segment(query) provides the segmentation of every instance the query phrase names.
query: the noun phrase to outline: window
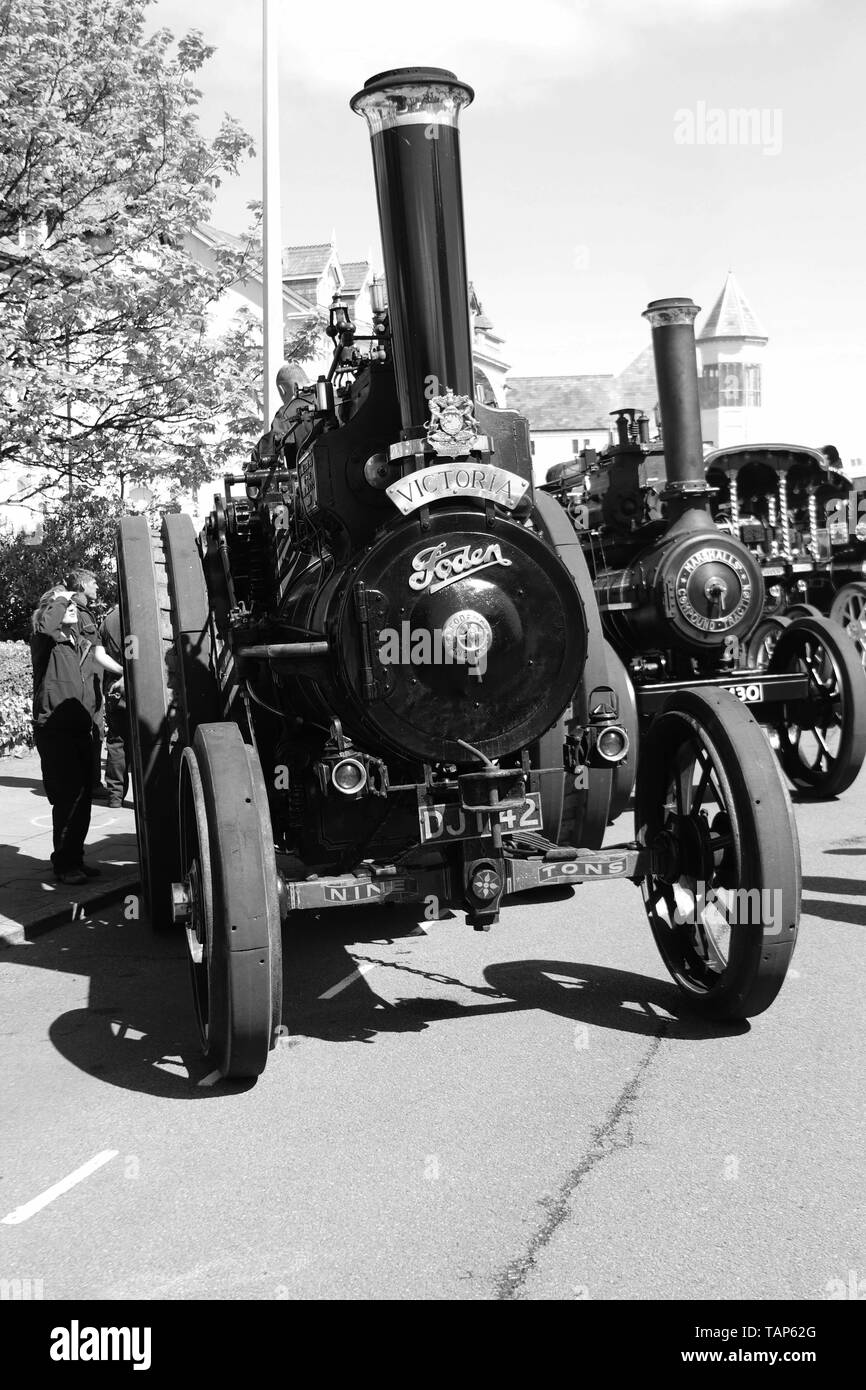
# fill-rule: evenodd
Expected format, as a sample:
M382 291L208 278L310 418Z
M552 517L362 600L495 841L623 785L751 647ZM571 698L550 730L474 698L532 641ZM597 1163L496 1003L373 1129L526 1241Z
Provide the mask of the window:
M761 403L761 367L755 363L744 367L745 379L745 393L744 404L748 406L759 407Z
M746 406L758 408L761 404L761 365L732 362L707 365L703 369L700 381L700 406L705 409Z
M719 404L718 387L718 379L719 369L716 364L704 366L699 384L700 392L700 404L703 409L717 409Z
M535 456L535 441L530 440L530 452L531 456Z

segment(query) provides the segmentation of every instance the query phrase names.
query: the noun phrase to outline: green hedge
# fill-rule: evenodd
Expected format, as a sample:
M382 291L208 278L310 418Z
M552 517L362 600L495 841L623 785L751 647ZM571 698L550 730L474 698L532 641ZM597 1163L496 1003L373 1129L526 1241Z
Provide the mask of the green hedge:
M0 756L7 755L19 747L32 747L32 700L33 685L32 668L29 645L22 641L0 642Z

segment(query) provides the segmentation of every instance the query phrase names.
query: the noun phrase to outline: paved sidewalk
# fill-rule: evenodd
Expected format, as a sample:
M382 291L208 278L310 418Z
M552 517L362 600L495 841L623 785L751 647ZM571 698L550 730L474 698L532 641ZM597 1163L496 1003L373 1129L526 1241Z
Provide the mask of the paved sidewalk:
M82 916L138 887L138 869L134 814L129 796L122 809L109 810L104 802L94 802L85 860L102 871L100 876L79 887L55 882L49 865L52 847L51 810L43 791L38 754L34 752L21 757L0 758L0 947L21 944L53 927Z

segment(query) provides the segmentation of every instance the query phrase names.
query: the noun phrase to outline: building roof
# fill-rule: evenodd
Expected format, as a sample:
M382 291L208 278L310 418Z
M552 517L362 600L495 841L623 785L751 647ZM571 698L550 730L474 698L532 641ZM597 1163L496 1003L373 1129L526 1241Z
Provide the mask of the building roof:
M284 279L319 277L324 271L333 253L333 244L329 243L285 247L282 254L283 274Z
M195 253L195 242L211 248L223 246L243 252L250 246L249 238L241 238L217 228L210 224L199 223L185 235L185 245ZM287 319L295 320L309 318L314 311L313 306L291 284L282 283L282 297ZM229 287L243 295L242 285L248 281L262 286L262 276L259 270L249 269L242 276L240 281L233 282Z
M567 430L573 428L607 428L609 412L614 408L610 403L611 389L617 378L611 375L581 375L575 376L527 377L511 377L507 383L507 406L526 416L532 430Z
M721 292L697 336L697 342L721 338L734 338L755 339L766 342L768 335L744 295L733 274L730 270Z
M647 346L621 373L614 375L584 375L553 377L510 378L507 384L508 406L526 416L533 430L559 430L606 429L610 423L610 415L620 408L634 408L651 413L658 399L652 346Z
M198 223L196 229L205 239L216 243L220 243L235 249L244 250L249 244L249 238L242 238L207 223Z
M344 281L342 292L348 294L356 294L362 289L368 278L371 269L370 264L367 260L352 262L340 262L340 268L343 274Z

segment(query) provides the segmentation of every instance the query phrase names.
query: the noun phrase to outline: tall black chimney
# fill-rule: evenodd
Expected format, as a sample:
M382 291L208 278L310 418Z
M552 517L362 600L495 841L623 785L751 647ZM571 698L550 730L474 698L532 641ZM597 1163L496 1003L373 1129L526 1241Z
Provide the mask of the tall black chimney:
M669 489L672 493L701 492L706 489L697 372L694 321L701 309L689 299L676 297L652 301L642 315L651 325L656 375L663 435L665 464Z
M350 102L352 109L366 118L370 128L389 305L389 315L403 430L413 436L420 434L429 415L429 398L449 390L474 399L473 369L464 230L458 122L461 108L473 100L474 91L449 71L436 68L403 68L376 74Z

